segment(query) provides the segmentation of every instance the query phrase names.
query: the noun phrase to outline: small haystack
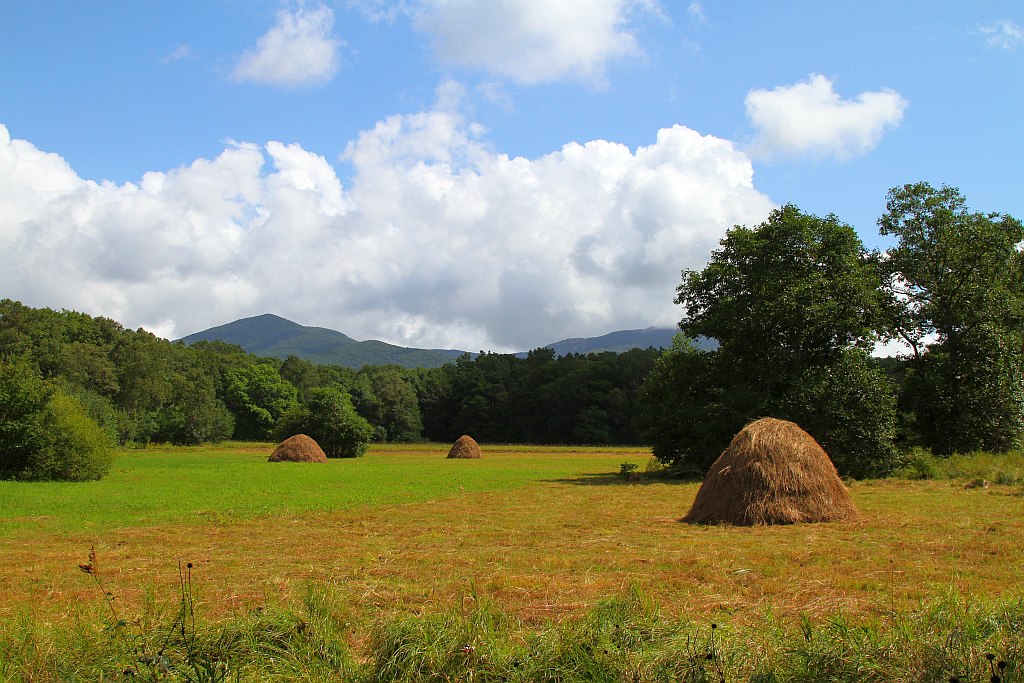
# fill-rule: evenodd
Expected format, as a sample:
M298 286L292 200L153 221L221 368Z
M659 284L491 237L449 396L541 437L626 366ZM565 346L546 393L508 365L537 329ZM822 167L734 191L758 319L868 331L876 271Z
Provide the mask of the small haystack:
M324 452L315 440L304 434L297 434L280 443L269 458L269 462L304 462L327 463L327 458Z
M446 458L471 459L481 457L481 449L477 442L471 437L467 435L463 435L453 444Z
M729 446L713 464L700 489L689 512L683 520L687 523L749 525L856 520L859 516L850 495L825 451L808 433L792 422L771 418L764 418L749 424L735 436Z

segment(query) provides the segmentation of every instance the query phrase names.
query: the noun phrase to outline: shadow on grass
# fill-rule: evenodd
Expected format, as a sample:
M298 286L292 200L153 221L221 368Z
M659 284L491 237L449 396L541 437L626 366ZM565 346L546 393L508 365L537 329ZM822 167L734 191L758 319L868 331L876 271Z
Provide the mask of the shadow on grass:
M553 483L559 483L583 486L643 486L655 484L676 485L701 484L703 477L677 477L638 475L628 478L623 477L620 473L606 472L608 473L585 473L576 477L544 480Z

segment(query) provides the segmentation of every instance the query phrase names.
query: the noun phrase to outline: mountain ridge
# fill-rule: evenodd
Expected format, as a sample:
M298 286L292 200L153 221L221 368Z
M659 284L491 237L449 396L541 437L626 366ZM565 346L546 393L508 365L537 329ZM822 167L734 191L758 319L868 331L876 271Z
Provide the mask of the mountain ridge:
M405 367L439 367L468 352L454 349L422 349L398 346L375 340L358 341L336 330L302 325L271 313L265 313L206 329L180 338L185 344L217 340L237 345L253 354L284 359L291 354L314 363L341 365L358 369L364 365L396 364ZM667 348L677 329L651 327L637 330L621 330L595 337L570 338L548 344L540 348L551 348L558 357L571 353L583 354L610 351L619 353L634 348Z

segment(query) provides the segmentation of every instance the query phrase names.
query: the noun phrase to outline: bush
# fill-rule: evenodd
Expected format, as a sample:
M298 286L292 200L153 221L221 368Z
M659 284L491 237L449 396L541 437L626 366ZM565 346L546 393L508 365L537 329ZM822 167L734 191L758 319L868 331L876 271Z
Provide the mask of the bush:
M252 439L259 440L268 438L273 432L277 422L283 415L297 405L297 391L294 386L282 378L274 366L264 363L228 370L225 376L225 402L228 409L235 415L235 437L241 439Z
M87 415L85 410L77 399L58 390L52 396L40 417L44 433L44 446L36 451L19 478L37 480L83 481L100 479L109 472L113 458L109 434Z
M40 417L52 394L52 389L42 379L37 369L28 360L18 358L0 363L0 477L11 478L24 471L34 454L43 447L45 440Z
M646 381L642 399L646 409L641 419L645 435L652 447L653 454L660 462L679 470L706 472L734 435L746 423L751 399L744 387L726 384L725 372L718 354L700 351L679 335L673 347L658 358Z
M119 443L119 425L121 421L121 413L108 398L93 391L80 386L60 381L59 386L60 390L75 398L83 407L87 415L99 425L107 434L111 443Z
M896 472L896 476L903 479L920 480L932 480L941 478L943 474L939 461L929 450L921 448L914 448L905 456L903 466Z
M52 480L81 481L99 479L109 471L112 462L111 435L91 419L80 401L64 391L42 380L37 370L24 360L0 363L0 476L25 480Z

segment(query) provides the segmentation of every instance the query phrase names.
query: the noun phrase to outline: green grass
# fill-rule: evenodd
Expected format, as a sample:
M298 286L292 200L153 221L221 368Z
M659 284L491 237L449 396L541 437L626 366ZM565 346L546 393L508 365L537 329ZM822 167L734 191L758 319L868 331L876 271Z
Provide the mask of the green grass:
M529 626L474 595L463 606L436 613L352 624L345 594L310 583L297 609L274 607L246 613L218 623L179 619L194 606L185 594L175 616L150 613L116 627L113 617L82 616L72 628L50 629L28 619L0 634L0 681L96 680L183 681L331 681L351 683L486 682L545 683L670 683L820 683L824 682L923 683L982 681L1019 682L1024 679L1024 602L982 602L954 593L943 594L913 610L880 618L856 618L839 612L822 619L781 619L767 612L753 625L670 618L636 589L603 600L578 618ZM353 635L365 636L367 645L358 653L351 645Z
M0 538L16 537L20 534L101 532L116 528L249 519L259 517L348 510L360 507L422 502L468 492L507 490L543 479L559 479L608 469L608 456L617 457L622 449L485 446L487 456L478 460L446 460L447 446L435 444L375 446L363 458L330 460L326 465L266 462L273 445L230 444L214 447L121 450L109 475L100 481L80 483L0 482ZM643 462L641 449L629 449L624 457Z
M913 479L960 479L1002 485L1024 485L1024 452L1017 451L996 454L983 452L964 454L955 454L948 457L937 457L922 449L916 449L908 455L906 464L897 476Z
M1017 485L1024 484L1024 452L1013 452L1002 454L976 453L962 455L955 455L939 463L940 469L948 478L973 479L979 478L995 484L1006 485Z

